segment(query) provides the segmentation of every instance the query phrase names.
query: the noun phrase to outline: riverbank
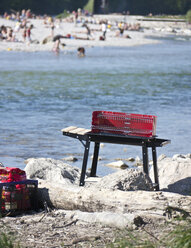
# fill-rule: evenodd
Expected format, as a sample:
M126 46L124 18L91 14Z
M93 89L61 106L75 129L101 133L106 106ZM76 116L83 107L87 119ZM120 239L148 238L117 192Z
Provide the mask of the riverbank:
M169 241L172 241L179 237L176 235L174 236L173 231L178 230L185 234L186 230L190 228L189 224L190 222L186 220L177 220L176 218L166 219L166 221L162 221L158 219L144 218L141 225L141 219L137 218L134 225L130 228L119 229L119 228L106 226L100 223L91 223L72 217L73 214L63 210L53 210L47 213L44 211L37 213L32 212L18 217L6 217L0 219L1 232L6 234L9 239L12 239L14 244L19 244L21 248L59 248L63 247L78 248L87 248L91 247L95 248L124 247L151 247L156 248L160 247L169 248ZM87 218L91 215L87 214ZM126 246L122 246L122 244L126 244ZM9 246L1 246L5 248Z
M134 46L148 44L153 44L158 42L160 40L148 38L152 36L157 37L166 36L171 34L176 35L191 36L191 25L186 24L185 22L157 21L146 21L140 16L107 15L96 15L93 17L83 17L75 24L72 19L63 19L62 21L56 20L54 24L54 30L52 30L51 25L43 19L28 19L27 24L28 26L32 25L31 34L31 41L25 40L24 42L23 33L23 29L17 29L18 22L1 18L0 19L0 26L4 25L12 29L15 36L15 41L0 40L0 51L24 51L28 52L43 51L51 51L54 44L52 40L53 36L62 35L66 38L61 38L61 42L64 46L60 45L60 51L75 50L79 47L110 46L124 47L129 46ZM99 38L103 36L102 26L101 23L106 20L108 24L107 26L106 37L105 41ZM122 36L119 32L118 24L122 22L128 25L124 30ZM86 23L90 29L91 34L87 34L87 30L83 23Z
M190 207L191 199L190 195L185 195L177 193L177 189L183 189L186 184L190 187L190 172L191 154L183 155L178 154L172 158L168 158L163 156L158 159L159 173L163 190L159 191L149 190L150 184L147 175L143 176L141 169L135 170L127 169L102 178L96 178L96 180L87 180L84 187L78 187L80 174L80 170L61 161L50 159L29 159L25 169L28 178L35 178L39 180L39 196L38 200L43 200L45 208L38 212L29 212L16 217L5 217L0 219L0 228L1 232L14 238L14 242L18 242L22 248L28 248L32 247L41 248L46 247L50 248L71 247L75 248L82 247L86 248L93 247L123 247L119 245L114 246L110 245L122 239L126 239L126 247L175 247L171 242L179 236L177 234L172 241L172 232L178 227L182 226L185 235L187 230L190 230L190 223L191 211ZM143 190L143 185L149 189ZM166 181L166 188L164 181Z

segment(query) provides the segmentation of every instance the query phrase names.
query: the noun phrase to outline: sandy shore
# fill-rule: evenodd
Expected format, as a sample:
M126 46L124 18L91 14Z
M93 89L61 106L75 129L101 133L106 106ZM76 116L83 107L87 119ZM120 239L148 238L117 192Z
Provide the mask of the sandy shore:
M68 50L74 50L81 46L87 47L102 46L132 46L156 43L160 40L148 38L151 36L159 37L164 36L171 34L174 34L191 36L191 27L187 24L183 22L144 21L141 16L133 16L111 15L96 15L92 18L85 18L89 22L88 25L92 31L92 37L90 37L90 40L70 39L63 39L60 41L67 46L61 46L61 51ZM2 40L0 40L0 51L25 51L29 52L40 51L51 51L53 46L52 40L43 45L43 41L44 39L51 36L51 29L50 25L44 23L43 19L29 19L28 25L33 24L34 28L32 29L31 34L32 43L24 42L22 35L23 30L21 29L15 34L17 41L13 42ZM82 27L82 22L78 22L76 26L73 22L69 22L63 19L61 23L55 23L54 35L60 34L65 35L69 34L82 38L87 38L86 29L85 27ZM124 21L133 25L139 23L141 28L139 31L135 31L125 30L123 36L116 36L117 30L116 22L120 21ZM97 22L101 19L106 19L110 21L111 25L111 29L108 29L106 35L106 40L104 41L98 39L102 35L101 26L102 25L89 23L93 20ZM14 29L16 24L16 21L7 20L0 17L0 26L3 25L11 27ZM125 38L128 34L131 38Z

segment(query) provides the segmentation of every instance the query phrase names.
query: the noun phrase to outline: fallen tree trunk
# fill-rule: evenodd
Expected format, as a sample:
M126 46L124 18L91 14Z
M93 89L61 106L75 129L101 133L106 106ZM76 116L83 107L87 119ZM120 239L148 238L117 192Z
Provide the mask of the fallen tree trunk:
M72 210L80 210L86 212L100 212L105 211L119 213L131 213L141 215L143 214L155 216L162 216L166 213L170 214L169 213L169 209L183 214L191 215L191 196L184 196L179 194L166 192L132 191L126 191L126 192L119 190L114 191L105 189L101 190L97 190L94 186L88 188L84 187L74 186L66 186L51 184L45 181L41 181L39 184L39 189L41 193L41 200L46 202L59 209Z

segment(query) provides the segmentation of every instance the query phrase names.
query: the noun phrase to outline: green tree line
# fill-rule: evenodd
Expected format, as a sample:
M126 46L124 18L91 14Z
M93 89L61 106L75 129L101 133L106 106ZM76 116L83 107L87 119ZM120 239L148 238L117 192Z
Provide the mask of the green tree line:
M85 6L90 2L93 6L93 10L97 13L103 13L101 12L110 13L121 13L128 10L131 14L135 14L146 15L150 13L157 14L185 14L191 7L191 0L105 0L105 9L101 8L102 0L41 0L0 0L0 15L6 11L11 12L9 11L13 10L17 11L23 9L31 9L33 13L40 14L50 14L55 15L61 13L65 10L71 11L76 10Z
M0 0L0 14L4 13L5 11L10 12L11 10L18 11L22 10L23 9L31 9L33 13L38 14L50 14L55 15L61 13L65 10L73 11L79 8L83 8L83 7L87 2L87 0L77 0L79 1L73 0L24 0Z
M116 11L117 12L130 11L131 14L135 14L146 15L150 13L157 14L186 14L186 13L190 8L191 10L191 0L140 0L108 0L108 3L110 11L114 12Z

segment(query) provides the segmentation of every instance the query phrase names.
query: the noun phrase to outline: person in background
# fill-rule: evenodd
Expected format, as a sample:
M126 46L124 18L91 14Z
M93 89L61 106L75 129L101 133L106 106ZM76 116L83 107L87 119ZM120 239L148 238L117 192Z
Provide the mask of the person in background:
M33 27L33 24L31 24L26 30L26 37L28 41L29 45L31 42L31 31Z
M76 11L74 11L74 17L75 27L77 25L78 17L78 12Z
M91 36L92 37L91 31L87 24L85 23L81 26L84 27L85 27L87 31L87 38L88 40Z
M101 25L101 27L103 34L102 35L105 41L107 29L107 25L106 21L103 21Z
M55 30L54 19L51 17L49 17L48 20L51 30L51 35L53 39L54 36L54 28Z
M8 29L7 37L7 41L14 41L15 39L14 35L13 34L13 29L11 28Z
M22 38L23 36L23 42L27 41L26 40L26 36L27 30L25 26L23 29Z
M3 25L0 27L0 39L3 40L7 39L7 27Z
M85 48L84 47L80 47L77 49L77 53L79 57L84 57L85 55Z
M62 37L63 38L65 38L65 36L61 35L57 35L53 37L54 47L53 45L52 51L57 52L55 53L59 53L60 49L60 45ZM65 46L65 44L62 45Z

